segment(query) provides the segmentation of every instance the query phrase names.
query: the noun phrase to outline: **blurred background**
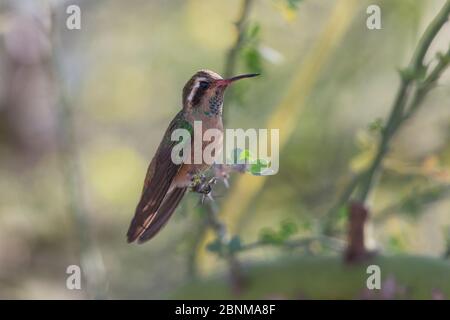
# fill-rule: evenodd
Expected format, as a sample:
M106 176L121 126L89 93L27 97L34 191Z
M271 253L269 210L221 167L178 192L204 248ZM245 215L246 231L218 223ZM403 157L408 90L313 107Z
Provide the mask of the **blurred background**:
M219 247L209 217L211 210L229 233L228 248L240 265L281 263L298 257L340 257L347 241L345 209L331 210L352 176L366 169L376 151L380 123L388 117L399 83L398 69L407 65L421 34L446 1L391 0L365 1L338 0L122 1L115 0L77 1L0 0L0 299L84 299L95 298L130 299L196 298L189 288L179 293L179 288L224 276L233 265ZM216 201L202 206L194 193L186 197L170 222L157 237L145 245L126 244L125 235L141 191L146 169L170 120L181 109L181 89L195 71L205 68L221 73L262 72L259 78L237 84L226 96L224 115L227 128L266 128L268 123L280 129L280 169L278 175L262 177L233 172L228 190L219 184L214 191ZM389 257L412 255L448 264L450 214L450 73L445 71L416 114L401 126L382 165L384 169L369 199L371 219L366 227L366 245ZM382 30L368 30L366 8L373 3L381 7ZM67 290L68 265L80 265L82 272L82 290ZM81 8L81 30L70 30L66 27L67 7L73 3ZM450 42L450 28L447 24L432 44L431 62L436 52L446 50ZM265 292L262 287L259 297L305 297L300 292ZM230 290L217 284L202 294ZM334 226L323 242L326 224ZM316 297L343 297L338 292ZM312 240L292 246L299 238ZM433 298L431 290L423 296Z

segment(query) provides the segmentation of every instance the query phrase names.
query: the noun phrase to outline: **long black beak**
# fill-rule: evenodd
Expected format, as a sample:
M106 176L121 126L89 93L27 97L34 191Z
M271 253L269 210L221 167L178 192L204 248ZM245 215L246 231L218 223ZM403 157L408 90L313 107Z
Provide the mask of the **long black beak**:
M230 83L241 79L255 77L261 75L257 73L252 73L254 74L247 74L239 75L228 79L226 80Z
M255 73L251 74L244 74L232 77L227 79L219 80L217 81L219 85L222 85L227 86L233 82L239 80L246 78L249 78L258 76L261 74Z

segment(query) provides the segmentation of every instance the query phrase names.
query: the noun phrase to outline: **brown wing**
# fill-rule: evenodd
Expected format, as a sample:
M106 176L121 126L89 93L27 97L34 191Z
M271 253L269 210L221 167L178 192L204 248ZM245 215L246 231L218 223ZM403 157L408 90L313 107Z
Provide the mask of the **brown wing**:
M164 226L167 222L177 207L179 203L183 197L185 193L187 188L176 188L169 193L168 193L158 210L154 218L151 223L143 233L139 236L138 243L142 243L147 241L154 237Z
M171 184L181 165L174 164L171 159L172 148L179 142L171 141L171 135L174 129L178 128L182 116L181 111L172 121L169 126L162 141L159 146L157 151L149 166L145 180L141 198L137 206L133 220L131 222L127 235L128 242L133 242L148 228L154 218L156 213L168 191Z

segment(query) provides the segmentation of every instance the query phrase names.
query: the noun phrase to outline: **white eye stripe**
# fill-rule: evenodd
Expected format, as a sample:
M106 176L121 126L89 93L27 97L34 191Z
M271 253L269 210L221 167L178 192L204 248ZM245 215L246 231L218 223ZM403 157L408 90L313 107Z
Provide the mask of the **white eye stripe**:
M197 78L195 81L195 82L194 86L193 86L191 91L187 98L188 102L191 102L195 95L200 84L200 82L209 80L205 78Z

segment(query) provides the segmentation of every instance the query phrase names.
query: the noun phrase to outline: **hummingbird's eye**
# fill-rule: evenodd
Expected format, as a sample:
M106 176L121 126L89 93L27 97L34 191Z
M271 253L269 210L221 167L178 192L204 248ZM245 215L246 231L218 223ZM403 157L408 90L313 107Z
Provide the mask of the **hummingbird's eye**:
M201 81L199 84L199 87L202 89L207 89L209 87L209 83L205 81Z

